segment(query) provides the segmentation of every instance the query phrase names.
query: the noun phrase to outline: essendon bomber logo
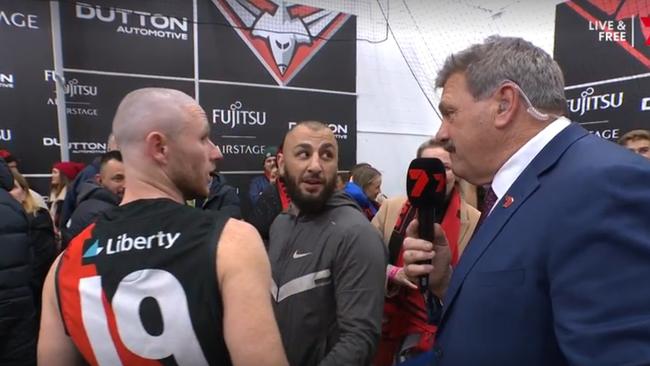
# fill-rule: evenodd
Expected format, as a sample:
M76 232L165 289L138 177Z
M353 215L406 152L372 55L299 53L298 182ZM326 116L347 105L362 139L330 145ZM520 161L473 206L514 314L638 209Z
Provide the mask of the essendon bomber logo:
M279 85L287 85L321 48L331 36L335 34L350 16L342 13L301 5L286 3L282 0L213 0L213 2L264 66Z

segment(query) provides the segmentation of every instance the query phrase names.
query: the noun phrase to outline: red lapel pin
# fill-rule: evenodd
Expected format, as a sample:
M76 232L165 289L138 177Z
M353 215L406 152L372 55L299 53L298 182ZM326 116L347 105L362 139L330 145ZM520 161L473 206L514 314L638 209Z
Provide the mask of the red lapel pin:
M504 200L503 207L506 208L510 207L514 202L514 198L512 196L508 195L506 195Z

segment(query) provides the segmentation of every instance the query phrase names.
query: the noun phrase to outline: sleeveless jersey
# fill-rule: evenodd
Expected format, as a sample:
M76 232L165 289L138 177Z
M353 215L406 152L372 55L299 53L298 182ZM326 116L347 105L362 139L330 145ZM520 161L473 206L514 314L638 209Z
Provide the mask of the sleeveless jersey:
M56 288L58 304L66 331L86 361L92 365L231 365L223 334L223 307L216 276L216 246L224 226L228 218L217 213L184 206L168 199L138 200L116 208L100 216L99 220L73 239L63 255L56 271Z

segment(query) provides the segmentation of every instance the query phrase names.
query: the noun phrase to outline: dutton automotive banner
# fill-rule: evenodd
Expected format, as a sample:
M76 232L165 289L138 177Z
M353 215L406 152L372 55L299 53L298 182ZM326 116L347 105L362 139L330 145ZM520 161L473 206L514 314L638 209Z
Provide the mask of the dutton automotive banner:
M65 68L183 77L194 77L193 49L192 1L175 1L141 0L135 1L115 0L91 1L61 1L61 22Z
M356 161L356 17L340 12L276 0L198 0L194 1L126 0L94 0L49 2L37 0L1 0L0 5L0 44L4 52L0 62L0 148L8 149L21 159L21 171L46 180L53 163L61 159L59 151L62 140L58 129L56 82L61 82L64 90L70 160L88 163L104 151L114 115L121 98L134 89L145 87L175 88L195 97L204 108L212 128L212 137L225 156L219 167L230 176L228 180L245 191L250 177L262 171L262 158L268 146L279 146L285 133L301 120L319 120L327 123L335 134L340 146L340 169L347 169ZM60 38L63 70L55 70L52 40ZM51 26L50 6L58 7L59 26Z
M556 9L555 58L562 68L565 76L568 107L571 119L581 123L585 128L606 139L616 140L627 131L640 128L650 130L650 2L643 0L624 0L620 1L598 0L574 0L559 4Z

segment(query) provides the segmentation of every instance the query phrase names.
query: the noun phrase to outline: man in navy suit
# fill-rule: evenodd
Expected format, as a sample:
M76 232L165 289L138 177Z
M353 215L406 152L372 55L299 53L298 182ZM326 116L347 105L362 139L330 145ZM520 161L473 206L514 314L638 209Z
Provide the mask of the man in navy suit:
M416 238L417 222L409 228L410 237L405 240L406 273L413 278L425 274L430 275L430 289L442 302L439 331L433 351L436 365L562 366L567 365L650 365L650 292L646 284L650 276L650 162L596 136L564 117L566 104L562 71L547 53L523 39L493 36L448 58L435 81L443 90L440 107L443 118L437 138L445 142L451 154L454 173L477 185L489 185L487 204L479 226L452 275L447 263L449 257L444 234L437 225L434 244ZM432 265L422 265L415 262L432 259Z

